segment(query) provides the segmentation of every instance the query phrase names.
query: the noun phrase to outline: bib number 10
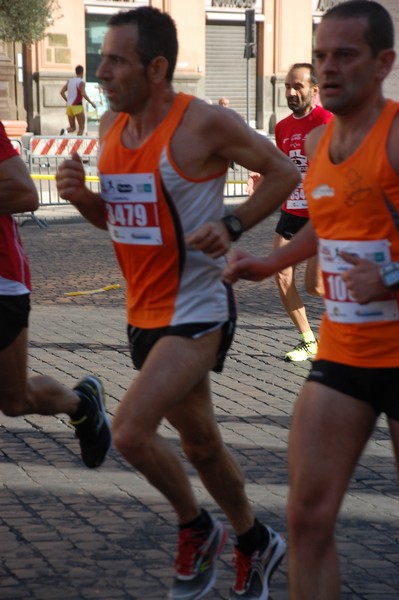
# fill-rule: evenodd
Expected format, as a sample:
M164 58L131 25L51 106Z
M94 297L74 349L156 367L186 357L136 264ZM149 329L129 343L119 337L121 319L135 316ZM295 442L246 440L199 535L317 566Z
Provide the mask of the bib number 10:
M332 274L324 273L325 292L326 298L333 301L342 302L355 302L355 299L349 291L345 283L340 274Z

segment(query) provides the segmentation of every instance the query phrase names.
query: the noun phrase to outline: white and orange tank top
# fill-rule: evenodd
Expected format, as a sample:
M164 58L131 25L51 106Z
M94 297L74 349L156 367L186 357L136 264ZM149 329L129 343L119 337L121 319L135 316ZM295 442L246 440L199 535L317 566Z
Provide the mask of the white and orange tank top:
M176 95L168 114L145 142L137 149L126 148L122 142L122 133L128 122L128 114L120 113L105 136L101 147L98 165L108 228L119 264L126 280L127 288L127 316L129 324L143 328L153 328L188 323L221 322L235 316L235 308L231 288L222 282L222 273L225 263L224 257L215 260L187 246L184 238L205 222L219 220L224 214L223 197L225 171L204 179L195 179L186 175L174 162L170 148L170 142L187 108L194 97L181 93Z
M79 77L73 77L68 81L67 92L67 106L78 106L83 104L83 99L82 94L80 90L80 85L83 81L83 79Z
M342 272L351 266L338 256L342 249L373 261L382 266L391 261L399 261L399 177L391 167L387 154L387 142L392 123L399 109L399 104L388 100L379 118L355 152L341 163L335 164L330 160L329 151L334 129L334 119L328 124L316 150L304 182L305 193L308 199L309 213L319 240L319 257L325 288L325 312L321 325L318 358L361 367L399 367L399 311L397 297L387 298L364 305L358 304L348 291L342 277Z

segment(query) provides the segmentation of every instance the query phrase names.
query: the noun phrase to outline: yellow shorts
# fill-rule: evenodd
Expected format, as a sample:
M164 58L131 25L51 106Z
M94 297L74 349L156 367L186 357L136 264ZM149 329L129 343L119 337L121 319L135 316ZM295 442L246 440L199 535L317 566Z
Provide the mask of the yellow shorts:
M75 116L83 112L83 110L84 110L82 105L71 105L66 107L66 115L69 116Z

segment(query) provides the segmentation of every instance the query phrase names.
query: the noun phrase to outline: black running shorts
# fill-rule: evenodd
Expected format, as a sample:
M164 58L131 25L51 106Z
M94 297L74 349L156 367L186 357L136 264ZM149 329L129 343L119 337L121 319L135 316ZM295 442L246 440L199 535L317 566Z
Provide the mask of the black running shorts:
M6 295L0 295L0 351L11 345L23 329L28 327L28 321L30 309L30 294L25 294L14 296Z
M399 420L399 367L383 368L371 368L355 367L324 360L315 360L312 364L307 380L319 383L337 391L370 404L377 415L384 413L393 420Z
M282 236L284 239L289 240L308 222L308 218L295 215L291 214L284 210L281 210L280 218L276 226L275 232Z
M217 355L217 360L215 365L212 370L216 372L222 372L225 358L233 340L235 328L235 318L222 323L209 322L207 323L194 323L150 329L143 329L128 325L127 330L130 352L133 363L137 369L141 369L149 353L154 345L161 337L168 336L180 336L195 339L205 334L221 327L222 331L222 340Z

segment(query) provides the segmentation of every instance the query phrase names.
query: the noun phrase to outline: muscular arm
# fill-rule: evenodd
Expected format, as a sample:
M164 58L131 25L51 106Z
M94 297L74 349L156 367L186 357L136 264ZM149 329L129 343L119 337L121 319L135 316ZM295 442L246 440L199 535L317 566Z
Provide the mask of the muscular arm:
M93 103L87 95L85 89L85 83L83 82L81 82L79 86L79 88L83 98L90 104L95 108L96 108L95 104Z
M67 101L67 96L66 94L68 86L68 83L66 83L62 88L60 91L60 94L65 101L66 103Z
M19 156L14 156L0 162L0 214L14 214L22 212L28 212L36 210L39 205L38 193L25 164Z
M241 116L229 109L206 105L197 110L193 106L193 113L188 115L186 130L177 134L172 147L172 151L177 163L187 173L195 177L205 177L221 171L231 160L250 170L259 173L262 177L253 194L234 211L244 224L244 230L248 230L275 211L284 201L300 180L299 172L293 163L264 136L247 126ZM190 236L187 241L190 245L215 257L225 254L230 247L230 239L223 222L205 224ZM195 120L195 126L190 120ZM184 153L180 148L186 148Z

